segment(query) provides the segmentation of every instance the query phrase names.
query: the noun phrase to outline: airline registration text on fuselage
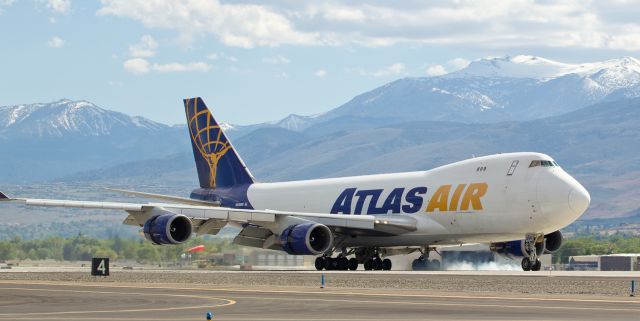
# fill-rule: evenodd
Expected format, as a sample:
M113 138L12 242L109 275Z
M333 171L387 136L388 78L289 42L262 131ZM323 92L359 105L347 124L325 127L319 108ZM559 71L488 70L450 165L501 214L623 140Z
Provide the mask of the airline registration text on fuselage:
M333 205L330 214L385 214L408 213L416 213L423 208L424 199L428 191L428 187L415 187L410 189L404 188L395 188L386 194L384 189L367 189L347 188L340 193ZM424 212L448 212L478 210L483 210L482 198L487 192L488 187L487 183L473 183L467 184L450 185L442 185L438 187L429 200Z

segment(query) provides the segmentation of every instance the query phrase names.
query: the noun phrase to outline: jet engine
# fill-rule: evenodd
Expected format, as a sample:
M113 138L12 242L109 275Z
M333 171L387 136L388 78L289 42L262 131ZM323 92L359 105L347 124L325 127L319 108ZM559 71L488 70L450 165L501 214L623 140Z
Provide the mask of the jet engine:
M490 250L504 256L511 258L528 256L528 253L525 248L524 244L524 240L518 240L514 241L493 243L490 246ZM544 251L544 242L536 243L536 251L537 255L542 255Z
M563 242L563 238L562 234L559 230L546 235L545 236L545 249L544 253L549 254L554 252L558 250L561 246Z
M172 214L163 214L161 215L153 216L145 222L143 229L146 240L147 239L155 244L161 245L168 244L180 244L186 241L191 237L192 231L192 224L190 219L184 215Z
M524 240L518 240L514 241L493 243L489 246L492 251L510 258L528 256L524 246ZM558 250L562 244L563 237L561 231L556 231L544 236L544 242L536 243L536 252L538 256L552 253Z
M296 224L285 228L279 237L279 243L283 250L292 255L317 255L325 252L333 246L333 233L328 227L322 224L309 222L311 223Z

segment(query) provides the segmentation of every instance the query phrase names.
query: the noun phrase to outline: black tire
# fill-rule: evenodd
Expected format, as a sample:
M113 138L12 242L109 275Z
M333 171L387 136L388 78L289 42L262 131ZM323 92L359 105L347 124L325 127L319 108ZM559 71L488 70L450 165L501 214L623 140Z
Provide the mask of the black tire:
M357 270L359 264L357 259L356 258L352 258L348 260L348 269L354 271L352 270Z
M412 270L417 271L423 270L422 269L422 264L421 260L417 259L414 259L412 263Z
M325 259L322 257L317 257L315 261L315 266L316 270L320 271L324 269L325 267Z
M521 264L521 268L522 266L523 271L530 271L532 266L531 262L529 258L526 257L522 259Z
M348 263L349 263L347 258L345 257L340 257L342 258L337 258L338 264L337 268L339 269L337 270L347 270L348 268Z
M429 261L428 266L428 270L431 271L440 271L441 267L441 262L438 260L434 259L434 260Z
M333 270L334 264L334 259L330 257L326 257L324 260L325 264L324 265L325 270L330 271L328 270Z
M382 270L382 260L379 258L374 258L372 262L372 266L373 270Z
M390 259L387 258L382 261L382 270L391 270L392 266L392 263Z
M368 270L372 270L372 268L373 260L371 259L367 260L366 260L364 264L364 269L370 271Z
M536 260L534 264L531 267L531 271L540 271L541 269L541 262L540 260Z

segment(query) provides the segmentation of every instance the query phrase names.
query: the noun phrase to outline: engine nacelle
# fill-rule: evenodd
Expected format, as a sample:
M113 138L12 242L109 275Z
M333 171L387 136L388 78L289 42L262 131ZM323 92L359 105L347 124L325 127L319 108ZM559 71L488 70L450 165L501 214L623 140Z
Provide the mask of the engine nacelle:
M192 224L190 219L184 215L172 214L165 214L152 217L145 222L143 229L146 240L147 239L155 244L161 245L168 244L180 244L186 241L191 237L192 231Z
M328 227L322 224L309 222L311 223L296 224L290 226L283 230L279 237L279 243L283 250L292 255L317 255L325 252L333 246L333 233Z
M515 241L504 242L492 243L490 246L490 250L497 253L505 256L511 258L528 256L528 253L525 248L524 244L524 240L517 240ZM544 242L536 243L536 251L537 255L542 255L545 249Z
M563 242L563 238L562 234L559 230L546 235L545 236L545 248L544 253L547 254L553 253L558 250L561 246Z

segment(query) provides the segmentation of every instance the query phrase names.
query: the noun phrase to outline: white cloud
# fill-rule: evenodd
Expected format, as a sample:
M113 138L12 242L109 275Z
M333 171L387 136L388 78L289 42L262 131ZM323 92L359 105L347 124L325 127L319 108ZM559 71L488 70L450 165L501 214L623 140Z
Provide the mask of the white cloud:
M192 62L184 64L180 63L157 64L157 63L153 64L152 69L155 71L163 73L174 72L188 72L192 71L199 72L207 72L211 70L213 66L204 62Z
M290 60L283 56L279 55L272 57L266 57L262 59L262 62L269 64L289 64L290 62Z
M462 69L468 66L470 62L469 60L462 58L456 58L449 60L447 63L456 70Z
M140 58L133 58L125 61L123 65L125 71L138 75L144 74L149 72L150 68L150 64L147 60Z
M3 7L8 7L12 5L14 1L15 0L0 0L0 15L2 15L4 11Z
M207 59L212 60L224 59L230 62L237 62L238 60L236 57L222 53L211 53L206 56Z
M51 38L50 39L47 44L48 44L49 47L54 48L61 48L64 46L65 42L64 40L59 37L55 36Z
M325 77L327 73L326 70L322 69L317 70L314 74L315 76L320 78Z
M296 30L292 22L287 18L285 13L277 12L266 6L254 4L224 4L216 0L183 0L165 1L157 0L153 1L143 0L102 0L102 8L98 10L97 15L111 15L128 18L138 21L150 28L156 28L176 30L183 41L190 41L201 35L212 34L223 43L229 46L249 48L257 46L277 46L283 44L311 44L315 42L315 34Z
M71 0L46 0L46 7L50 9L52 12L57 13L66 13L69 11L71 4Z
M444 66L440 65L434 65L427 67L426 72L426 74L429 76L438 76L442 75L447 74L447 71Z
M212 36L225 45L249 48L258 46L301 45L337 46L355 44L365 46L389 46L400 43L440 44L482 48L571 47L624 50L629 51L640 50L640 6L637 1L628 0L612 1L547 0L543 1L524 0L496 2L492 0L458 1L383 1L365 2L329 0L324 1L246 0L239 3L216 0L102 0L102 6L98 11L98 15L112 15L138 21L146 27L177 31L180 40L191 41Z
M139 58L147 58L155 56L156 51L158 47L158 44L152 36L148 35L143 35L138 43L133 45L129 45L129 53L132 57Z
M406 67L404 63L402 63L398 62L375 71L368 74L378 77L397 75L404 73L405 73L406 69Z

